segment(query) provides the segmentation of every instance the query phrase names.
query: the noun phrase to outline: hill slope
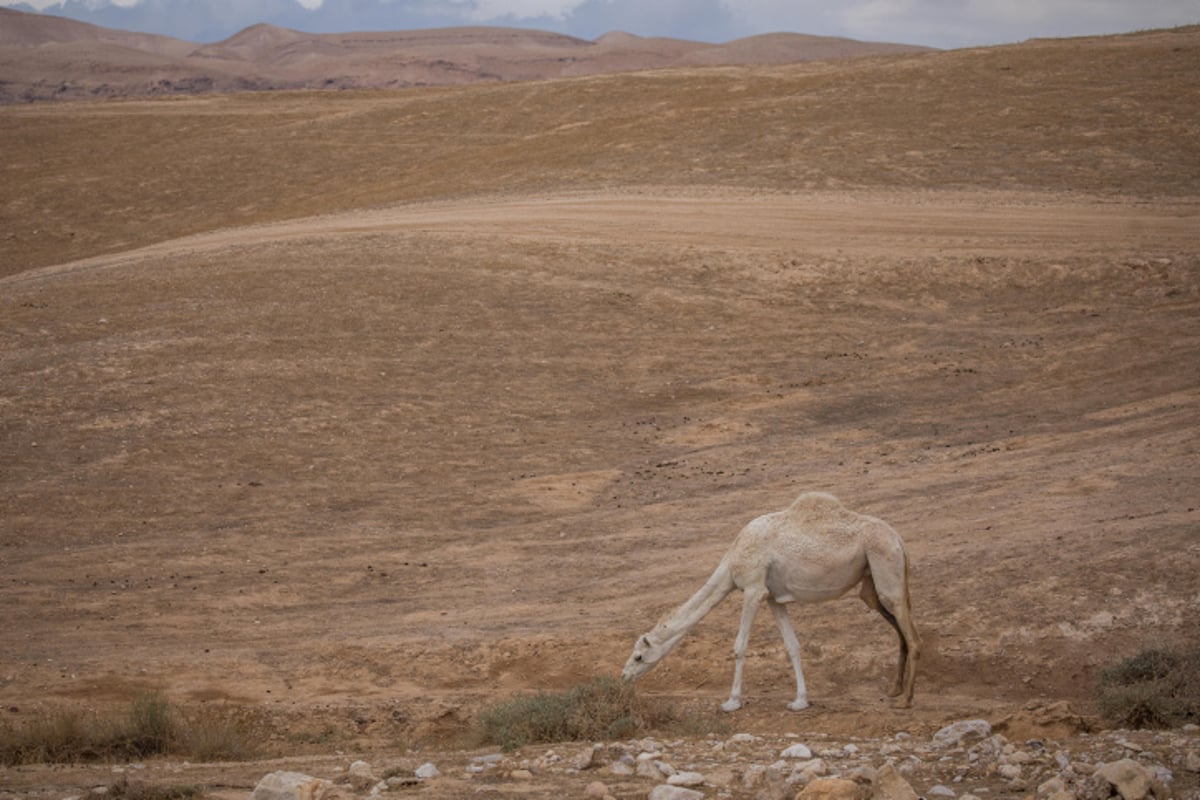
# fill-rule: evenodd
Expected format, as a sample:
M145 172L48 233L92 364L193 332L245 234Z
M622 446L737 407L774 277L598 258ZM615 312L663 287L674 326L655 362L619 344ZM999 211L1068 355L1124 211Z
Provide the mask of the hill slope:
M216 91L321 88L383 88L542 79L698 63L713 64L774 63L921 51L928 48L784 34L747 39L719 45L616 34L591 42L544 31L488 27L470 27L400 32L359 32L339 34L308 34L268 25L255 25L219 43L197 45L166 37L120 32L67 19L0 8L0 103L40 100L187 94Z
M164 103L10 107L1 110L0 145L7 157L0 195L0 269L9 272L238 223L261 222L372 205L478 193L530 192L628 185L735 186L784 191L854 187L1046 189L1148 197L1195 197L1200 178L1200 105L1178 101L1200 92L1200 28L1105 38L1043 41L1010 47L768 67L689 68L554 81L424 89L395 93L285 94L219 97Z

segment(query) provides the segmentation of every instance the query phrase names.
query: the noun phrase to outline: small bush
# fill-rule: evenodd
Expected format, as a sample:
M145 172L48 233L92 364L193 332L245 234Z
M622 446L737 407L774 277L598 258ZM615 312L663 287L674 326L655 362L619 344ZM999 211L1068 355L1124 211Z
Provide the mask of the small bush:
M248 760L258 755L258 725L253 716L235 708L223 707L206 707L185 716L177 736L176 751L202 762Z
M480 717L483 738L507 750L513 750L530 743L626 738L637 732L642 726L642 713L631 686L613 678L597 678L588 683L578 685L558 694L541 693L517 698L509 702L486 710Z
M1101 713L1114 724L1131 728L1162 728L1200 721L1200 646L1179 650L1147 649L1100 672L1098 703Z

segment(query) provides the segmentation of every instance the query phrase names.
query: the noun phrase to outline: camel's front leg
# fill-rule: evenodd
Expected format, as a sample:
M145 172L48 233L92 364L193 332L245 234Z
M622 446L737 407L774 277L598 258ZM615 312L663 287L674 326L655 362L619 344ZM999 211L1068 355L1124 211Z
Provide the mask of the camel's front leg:
M765 593L765 589L745 589L744 594L742 616L734 647L735 664L733 681L729 698L721 707L722 711L731 712L741 708L741 698L744 663L751 629L759 606Z
M799 643L788 616L785 606L768 597L767 602L774 616L782 637L784 645L793 667L796 679L796 698L787 705L790 710L799 711L808 708L806 687L801 664Z

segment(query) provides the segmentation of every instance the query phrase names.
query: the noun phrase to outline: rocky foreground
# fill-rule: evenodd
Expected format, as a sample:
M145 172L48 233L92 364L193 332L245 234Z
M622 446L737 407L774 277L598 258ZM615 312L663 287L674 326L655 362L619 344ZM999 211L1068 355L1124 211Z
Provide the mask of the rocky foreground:
M698 800L704 797L826 800L914 800L919 797L967 800L1007 797L1065 800L1200 798L1200 726L1190 725L1175 731L1108 731L1065 738L1011 740L980 718L947 725L926 741L905 733L882 739L835 738L821 735L760 736L742 733L723 738L669 741L648 738L615 743L527 748L518 753L462 753L436 761L421 759L377 765L358 760L323 778L286 770L265 776L255 789L251 800L296 800L396 796L419 789L421 796L486 796L632 798L659 800Z

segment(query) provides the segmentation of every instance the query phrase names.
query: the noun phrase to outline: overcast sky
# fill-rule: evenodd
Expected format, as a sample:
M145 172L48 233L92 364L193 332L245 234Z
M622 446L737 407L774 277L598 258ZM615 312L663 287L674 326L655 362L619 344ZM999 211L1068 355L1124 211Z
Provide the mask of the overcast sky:
M1036 37L1100 34L1200 23L1200 0L21 0L0 0L0 4L80 19L104 26L166 34L203 43L224 38L253 23L265 22L310 32L405 29L471 24L502 25L547 29L590 39L615 29L645 36L665 36L719 42L759 33L784 31L916 44L947 48L1014 42Z

